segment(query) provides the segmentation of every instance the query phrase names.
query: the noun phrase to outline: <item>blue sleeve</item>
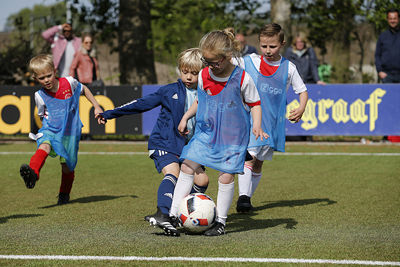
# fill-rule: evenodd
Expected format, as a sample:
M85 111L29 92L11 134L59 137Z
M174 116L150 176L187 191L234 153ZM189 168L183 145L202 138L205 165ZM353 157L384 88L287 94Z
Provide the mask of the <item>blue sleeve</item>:
M162 92L163 86L156 92L139 99L134 100L116 108L112 110L108 110L100 114L106 119L111 119L119 117L126 115L142 113L150 110L162 104Z

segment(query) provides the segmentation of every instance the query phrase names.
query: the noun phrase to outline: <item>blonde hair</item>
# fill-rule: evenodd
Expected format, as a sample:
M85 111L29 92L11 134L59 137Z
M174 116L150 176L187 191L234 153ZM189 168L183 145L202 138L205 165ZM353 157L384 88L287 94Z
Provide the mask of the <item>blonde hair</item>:
M296 48L296 44L297 38L300 38L300 42L301 40L304 44L304 48L306 48L308 43L308 40L305 34L306 33L300 32L296 34L295 38L293 38L292 44L293 48L297 49Z
M202 53L205 51L209 51L218 56L226 57L228 56L232 57L236 57L240 56L241 49L241 45L239 41L235 37L234 28L228 28L224 30L218 30L210 32L203 36L199 44L200 49Z
M185 50L179 54L178 59L178 66L179 70L187 69L198 72L203 68L203 64L201 60L201 56L200 49L198 48L192 48Z
M53 71L56 69L55 68L52 55L48 54L39 54L31 59L29 62L29 66L28 67L31 73L35 76L38 74L48 71Z
M267 24L263 26L260 32L259 37L259 41L261 37L272 37L277 35L279 38L279 42L282 43L285 41L284 32L282 28L279 24L275 23L270 23L272 24Z
M94 38L92 34L88 32L84 32L81 37L82 43L83 43L86 37L87 37L91 38L92 42L92 49L89 51L87 51L81 44L80 50L83 54L87 54L92 57L97 57L97 52L94 46Z

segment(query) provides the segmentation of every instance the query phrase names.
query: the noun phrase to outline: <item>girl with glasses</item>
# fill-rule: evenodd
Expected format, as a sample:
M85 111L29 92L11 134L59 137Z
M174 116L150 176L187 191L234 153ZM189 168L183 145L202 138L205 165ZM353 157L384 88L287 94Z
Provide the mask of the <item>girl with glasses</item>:
M203 165L220 171L218 179L217 214L216 222L204 234L208 236L217 236L225 234L225 224L234 193L234 174L243 172L246 150L250 133L250 111L253 121L253 127L251 133L257 139L264 139L269 137L261 128L261 111L259 95L252 79L244 70L231 64L231 58L240 55L240 45L231 32L225 31L214 31L205 35L199 42L204 64L208 66L200 71L198 81L198 95L197 100L183 117L178 129L182 134L186 134L187 120L196 114L196 126L194 136L184 148L180 159L184 159L175 189L170 212L171 217L178 217L178 208L183 198L189 194L193 184L194 175L199 169Z

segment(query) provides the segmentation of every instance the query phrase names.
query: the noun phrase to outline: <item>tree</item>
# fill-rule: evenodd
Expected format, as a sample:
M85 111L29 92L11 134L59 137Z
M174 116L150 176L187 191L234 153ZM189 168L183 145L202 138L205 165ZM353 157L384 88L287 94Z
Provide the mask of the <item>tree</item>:
M121 84L155 84L157 81L154 64L153 48L150 13L150 2L146 0L120 0L119 30L118 35L120 59L120 70L121 74L120 78Z
M22 84L26 85L29 81L30 76L27 69L27 63L32 56L39 53L44 53L49 51L50 47L41 36L41 32L51 26L59 24L63 21L65 14L65 5L62 3L58 3L50 6L39 5L35 5L32 9L26 8L19 11L18 13L10 15L7 19L6 26L9 31L10 29L9 41L5 47L0 52L0 60L2 63L0 66L0 84Z
M370 41L372 36L365 30L365 25L368 24L376 28L376 33L387 27L386 16L386 11L389 7L400 9L400 2L393 0L335 0L331 1L315 0L304 1L300 0L292 0L292 19L298 23L304 23L309 32L308 36L313 45L321 49L321 55L327 54L327 44L332 44L332 54L333 80L336 82L341 82L345 83L351 81L350 62L350 42L355 39L358 45L360 58L358 66L358 72L362 75L364 62L364 56L366 44Z
M271 18L272 22L277 23L282 27L285 33L286 39L290 39L290 38L291 34L291 24L290 19L291 9L290 0L271 0ZM287 45L291 42L290 41L287 44Z
M30 35L29 19L22 19L23 23L17 27L15 18L10 18L11 24L23 41L32 44L30 36L34 39L33 51L25 50L31 56L24 56L26 62L37 50L49 52L49 47L40 37L40 32L49 27L66 21L66 2L72 6L73 22L75 32L90 31L95 35L96 41L110 45L114 51L120 51L120 80L122 84L133 84L156 83L156 79L154 67L154 58L163 63L175 64L178 53L187 48L197 46L202 35L209 31L234 26L237 30L250 32L257 31L262 25L266 23L267 13L263 14L257 12L261 2L257 0L93 0L89 1L66 0L60 0L57 4L47 7L50 11L42 10L34 20L35 34ZM43 17L41 26L39 17ZM26 45L17 45L17 47L26 47ZM116 44L115 38L118 38L118 44ZM28 9L29 15L33 11Z
M265 22L267 14L261 14L256 12L260 6L260 2L253 0L153 0L151 10L151 22L152 24L155 55L157 59L165 63L175 63L177 55L184 49L197 46L201 37L206 33L212 30L223 29L227 27L233 27L239 31L246 32L257 31L260 26Z

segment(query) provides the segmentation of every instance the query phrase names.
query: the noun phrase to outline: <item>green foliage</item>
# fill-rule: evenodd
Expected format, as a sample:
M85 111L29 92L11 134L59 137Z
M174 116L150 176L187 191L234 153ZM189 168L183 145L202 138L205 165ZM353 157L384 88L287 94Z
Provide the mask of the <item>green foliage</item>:
M292 14L292 24L302 24L308 29L308 37L313 46L320 48L322 56L327 53L327 45L331 43L333 48L332 67L332 74L331 78L332 82L339 82L343 83L351 82L349 64L350 42L355 39L359 47L360 60L358 71L362 71L366 43L370 41L370 36L363 34L361 25L368 23L374 26L376 36L387 28L386 13L389 8L400 9L400 2L395 0L335 0L331 1L317 0L310 0L306 1L298 0L292 0L291 10ZM362 73L363 81L370 81L369 77L364 77Z
M152 14L152 27L155 57L162 62L171 63L175 63L177 55L183 50L192 47L197 47L201 36L212 30L223 29L227 27L234 27L238 30L249 30L249 28L259 26L263 23L260 18L265 18L266 14L256 14L256 10L260 5L259 1L249 0L236 0L232 1L228 0L154 0L152 3L151 16Z
M86 3L81 3L77 1L72 5L74 13L78 14L78 18L79 24L81 24L84 32L91 32L96 38L97 42L102 43L106 43L111 47L115 48L115 40L118 36L118 24L119 4L119 0L91 0L90 5L86 5Z
M367 13L367 20L375 26L375 31L377 36L383 31L388 28L387 17L387 11L390 9L395 9L400 10L400 2L397 0L376 0L370 2L374 2L370 5L372 6L371 12Z
M355 28L357 22L356 17L358 15L364 0L329 1L319 0L304 1L300 0L292 0L291 10L294 21L298 23L304 23L309 31L308 38L311 41L312 45L321 49L321 54L326 54L327 50L326 46L328 42L335 41L339 41ZM345 41L349 42L349 40L343 40Z
M151 7L153 43L149 44L153 46L156 60L164 63L175 64L177 55L184 49L197 46L202 35L211 30L233 27L238 30L247 32L256 31L262 24L266 23L267 13L263 14L257 13L261 2L254 0L151 0ZM107 43L113 50L117 50L116 41L118 30L130 30L118 28L119 12L119 0L98 0L84 1L70 0L60 1L52 6L36 5L31 9L24 9L8 18L7 25L8 29L12 31L11 36L12 42L1 54L2 62L6 62L0 68L0 74L3 83L21 83L12 78L13 73L26 73L26 63L35 54L50 51L50 46L41 38L41 32L52 26L66 22L66 1L71 3L73 28L78 37L82 32L92 32L99 43ZM9 59L15 57L14 61Z
M57 25L65 21L65 4L61 2L50 6L36 5L31 9L26 8L19 11L18 13L10 15L7 20L6 28L10 30L9 41L0 54L1 63L0 68L0 74L2 78L0 83L5 84L22 84L27 85L30 81L30 76L27 69L27 64L30 58L36 54L49 52L50 48L49 44L41 37L41 33L46 29L52 26Z

